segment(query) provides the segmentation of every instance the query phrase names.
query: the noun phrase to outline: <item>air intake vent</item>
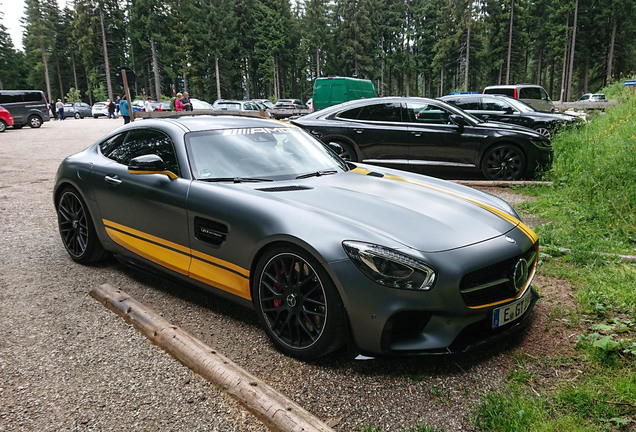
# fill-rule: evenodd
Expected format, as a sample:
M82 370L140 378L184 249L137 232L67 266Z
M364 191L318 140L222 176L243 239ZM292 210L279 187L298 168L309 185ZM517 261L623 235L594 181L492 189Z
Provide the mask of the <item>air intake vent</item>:
M282 192L295 191L308 190L313 189L313 188L305 186L293 185L291 186L284 186L278 187L264 188L258 189L256 190L267 192Z
M228 234L227 226L216 222L198 217L195 217L194 222L195 237L199 240L216 245L220 245L226 238Z

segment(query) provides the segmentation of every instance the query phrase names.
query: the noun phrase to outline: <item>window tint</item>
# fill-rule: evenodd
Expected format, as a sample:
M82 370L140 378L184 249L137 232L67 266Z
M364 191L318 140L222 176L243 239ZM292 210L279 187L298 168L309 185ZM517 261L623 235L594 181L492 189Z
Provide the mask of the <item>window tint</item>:
M482 101L483 107L484 110L495 111L504 111L511 106L510 105L500 100L493 98L489 97L485 97Z
M342 112L337 115L337 117L347 119L357 119L362 109L362 108L358 107L360 108L356 108Z
M363 107L358 117L358 120L378 121L397 122L401 122L401 107L399 103L386 103L382 104L376 104Z
M544 98L542 98L541 89L536 87L525 87L520 89L519 94L519 98L522 99L536 99L540 100Z
M450 124L450 117L451 113L440 107L430 104L422 102L407 102L407 114L410 122L428 124Z
M21 93L4 93L0 92L0 104L23 102L23 94Z
M489 94L496 94L505 95L510 97L514 97L514 89L512 88L493 88L489 89L485 89L484 93Z
M43 94L40 92L25 92L24 97L24 101L27 102L43 102L44 100Z
M149 154L154 154L160 156L165 163L167 169L179 175L179 170L177 161L172 142L169 137L160 131L149 129L137 129L118 136L101 144L100 148L105 156L123 165L128 165L131 160L136 157ZM124 137L123 141L120 137Z
M455 100L451 101L447 101L460 108L466 110L477 110L481 109L480 102L480 98L462 98Z

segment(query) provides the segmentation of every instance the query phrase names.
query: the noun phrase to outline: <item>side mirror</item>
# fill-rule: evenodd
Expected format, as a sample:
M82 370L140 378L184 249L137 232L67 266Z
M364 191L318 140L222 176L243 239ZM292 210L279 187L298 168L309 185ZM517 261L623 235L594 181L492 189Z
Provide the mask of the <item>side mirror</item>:
M176 179L178 176L171 171L166 170L165 164L163 160L160 156L153 154L147 154L149 155L144 155L134 158L129 162L128 171L131 174L165 174L171 179Z
M466 120L463 116L456 114L451 114L449 117L451 122L458 126L459 126L460 130L463 130L464 126L468 125L468 124Z

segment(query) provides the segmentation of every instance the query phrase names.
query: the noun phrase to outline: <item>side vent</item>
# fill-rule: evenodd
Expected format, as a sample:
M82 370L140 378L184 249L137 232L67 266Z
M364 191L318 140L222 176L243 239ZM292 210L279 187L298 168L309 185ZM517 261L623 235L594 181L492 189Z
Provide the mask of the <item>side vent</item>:
M309 190L314 189L311 187L296 185L292 185L288 186L275 187L265 188L261 188L256 190L267 192L281 192L294 191Z
M228 229L226 225L199 217L195 217L194 222L195 237L199 240L215 245L219 245L224 242L228 235Z

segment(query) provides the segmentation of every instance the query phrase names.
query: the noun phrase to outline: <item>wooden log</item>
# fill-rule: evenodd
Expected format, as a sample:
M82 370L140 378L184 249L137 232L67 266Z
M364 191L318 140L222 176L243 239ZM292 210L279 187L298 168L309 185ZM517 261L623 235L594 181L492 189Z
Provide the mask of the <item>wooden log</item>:
M109 284L104 284L90 291L90 295L132 325L149 339L198 374L232 396L242 405L273 431L288 432L292 431L317 432L334 432L329 426L297 404L279 393L267 384L244 370L214 349L175 326L124 292Z

